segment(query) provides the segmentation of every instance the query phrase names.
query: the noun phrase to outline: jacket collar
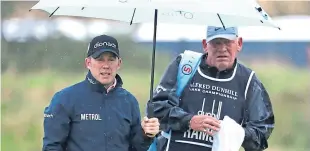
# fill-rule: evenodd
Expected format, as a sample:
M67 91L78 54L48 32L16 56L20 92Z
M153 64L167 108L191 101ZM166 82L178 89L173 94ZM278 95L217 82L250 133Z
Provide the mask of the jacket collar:
M103 84L102 84L94 78L90 71L89 70L86 76L85 80L91 88L94 91L102 93L107 93L107 89L105 88ZM121 77L117 74L115 78L116 80L116 84L114 88L121 87L122 87L123 83Z

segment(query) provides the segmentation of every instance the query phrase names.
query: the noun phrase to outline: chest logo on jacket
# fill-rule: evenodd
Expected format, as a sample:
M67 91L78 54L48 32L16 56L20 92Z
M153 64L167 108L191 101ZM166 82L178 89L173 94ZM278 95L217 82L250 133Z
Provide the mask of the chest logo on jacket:
M213 85L197 83L198 82L192 82L189 87L189 91L195 92L199 92L207 94L219 95L219 96L235 100L238 98L238 93L236 91L229 89Z
M92 120L101 121L102 120L100 116L100 114L81 114L80 117L81 115L81 120Z

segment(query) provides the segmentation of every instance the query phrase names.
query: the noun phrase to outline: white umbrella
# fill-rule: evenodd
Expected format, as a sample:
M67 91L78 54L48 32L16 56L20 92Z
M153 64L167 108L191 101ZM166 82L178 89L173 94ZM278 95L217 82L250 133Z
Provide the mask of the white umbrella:
M264 11L255 1L243 0L215 0L217 1L209 0L41 0L30 9L41 9L51 14L49 15L75 16L97 18L108 19L127 22L131 24L134 23L154 22L153 44L151 78L150 95L150 100L152 99L153 93L154 70L155 62L156 39L157 27L157 21L164 23L196 24L201 25L224 26L222 27L237 26L264 26L280 28L273 23L271 18Z
M133 23L139 23L152 22L157 9L157 20L162 23L198 24L202 25L225 26L268 26L277 27L268 16L256 2L245 0L236 0L232 1L222 0L213 1L203 0L178 0L180 1L172 0L153 0L151 1L145 0L82 0L78 1L68 0L41 0L31 9L40 9L54 15L77 16L108 19Z

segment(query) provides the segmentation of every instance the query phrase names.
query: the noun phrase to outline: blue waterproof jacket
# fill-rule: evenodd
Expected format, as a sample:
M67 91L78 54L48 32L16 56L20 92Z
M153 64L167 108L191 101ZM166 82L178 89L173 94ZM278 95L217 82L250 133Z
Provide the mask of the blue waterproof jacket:
M136 98L122 87L122 81L119 75L116 76L117 82L116 87L107 93L107 91L104 86L97 82L89 72L87 75L85 80L81 82L63 89L54 95L49 105L44 112L44 126L43 151L143 151L147 150L152 140L152 139L145 136L140 123L141 120L139 106Z

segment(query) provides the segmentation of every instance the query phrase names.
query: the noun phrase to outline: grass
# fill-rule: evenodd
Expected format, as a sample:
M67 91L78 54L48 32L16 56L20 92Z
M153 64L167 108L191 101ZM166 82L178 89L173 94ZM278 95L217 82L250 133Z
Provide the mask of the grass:
M24 74L18 74L12 71L7 72L2 74L2 99L1 107L2 113L2 149L9 151L33 151L41 149L43 131L42 127L43 111L44 107L48 105L51 98L55 92L67 86L83 80L86 73L75 74L69 73L61 73L49 70L40 72ZM275 65L269 64L267 69L266 66L258 66L250 65L255 69L258 76L263 82L267 89L271 97L276 118L276 127L270 139L270 151L304 151L310 148L310 139L308 127L310 127L309 110L310 75L308 71ZM149 96L149 83L150 76L148 71L128 70L122 70L120 74L124 82L124 87L134 94L139 99L142 116L144 112L145 104ZM156 76L155 87L164 70L158 70Z

